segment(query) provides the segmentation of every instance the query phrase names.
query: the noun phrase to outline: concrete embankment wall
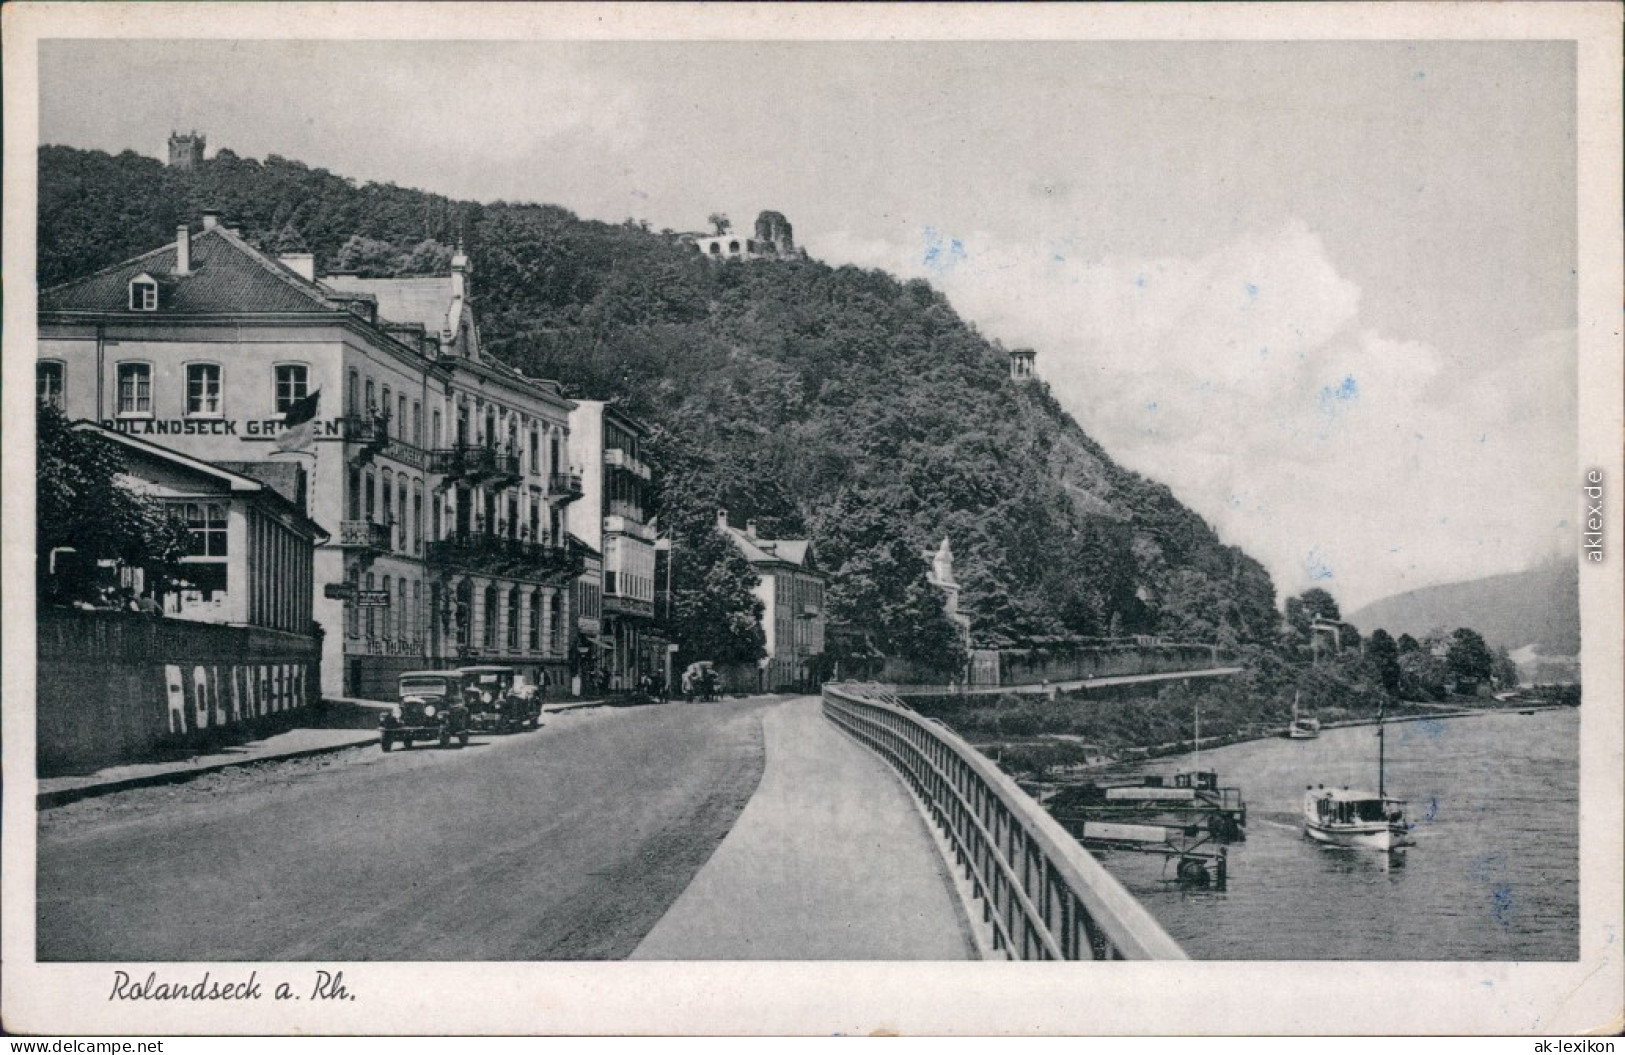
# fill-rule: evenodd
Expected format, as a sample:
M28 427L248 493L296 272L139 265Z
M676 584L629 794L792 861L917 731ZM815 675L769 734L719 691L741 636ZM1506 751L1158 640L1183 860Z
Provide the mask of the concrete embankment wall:
M51 609L38 614L37 730L38 770L41 776L146 759L163 752L225 742L267 727L291 724L320 702L320 645L316 638L257 628L231 627L156 618L144 614Z
M1222 651L1216 646L1201 644L1123 644L1065 645L1041 649L975 650L972 654L970 685L1017 685L1210 669L1224 665Z

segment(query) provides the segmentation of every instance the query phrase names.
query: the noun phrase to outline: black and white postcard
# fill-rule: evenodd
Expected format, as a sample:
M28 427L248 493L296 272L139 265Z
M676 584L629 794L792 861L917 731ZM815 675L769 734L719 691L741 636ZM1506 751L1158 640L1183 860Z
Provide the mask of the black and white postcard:
M16 1033L287 1034L1570 1034L1618 1031L1622 1016L1621 41L1618 5L386 5L14 3L5 14L5 1028Z

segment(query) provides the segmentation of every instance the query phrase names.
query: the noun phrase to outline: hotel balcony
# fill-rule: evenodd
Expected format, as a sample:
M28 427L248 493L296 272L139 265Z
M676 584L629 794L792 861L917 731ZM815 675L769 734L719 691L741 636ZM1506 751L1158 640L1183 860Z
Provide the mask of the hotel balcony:
M654 606L653 601L633 598L606 592L601 599L602 611L607 615L616 615L646 619L654 619Z
M640 518L633 518L618 514L610 514L603 517L602 531L606 534L619 534L653 543L655 533L653 528L643 523Z
M444 476L447 483L463 480L471 484L487 484L497 488L504 488L518 483L521 478L518 455L495 447L469 444L429 452L428 471Z
M583 481L581 472L567 472L563 473L554 473L549 476L549 497L566 502L573 502L580 499L583 495Z
M479 533L469 533L427 543L425 561L430 566L443 571L462 570L488 575L530 579L572 579L581 572L581 557L566 547L536 543L519 538Z
M393 524L386 522L380 523L363 520L342 520L340 524L338 544L341 548L372 552L389 552L392 544Z
M353 463L358 466L368 464L374 455L389 445L389 416L377 413L348 414L340 419L343 437L346 444L358 445L358 449L353 456Z
M616 448L606 448L603 453L604 464L606 467L622 469L631 473L646 481L651 479L651 471L645 463L623 450Z

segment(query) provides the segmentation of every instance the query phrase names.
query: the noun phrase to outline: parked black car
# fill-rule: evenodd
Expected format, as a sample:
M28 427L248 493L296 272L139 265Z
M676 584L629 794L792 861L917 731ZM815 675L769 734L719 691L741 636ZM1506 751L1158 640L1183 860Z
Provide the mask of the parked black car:
M481 665L458 668L464 680L464 697L468 705L471 725L476 729L509 732L522 727L538 727L541 711L541 700L537 692L518 681L515 668L496 665Z
M464 699L464 677L459 671L418 671L404 673L399 677L398 703L380 716L380 741L382 750L387 752L398 742L409 749L415 740L437 740L441 746L448 746L454 735L464 746L469 742L470 714Z

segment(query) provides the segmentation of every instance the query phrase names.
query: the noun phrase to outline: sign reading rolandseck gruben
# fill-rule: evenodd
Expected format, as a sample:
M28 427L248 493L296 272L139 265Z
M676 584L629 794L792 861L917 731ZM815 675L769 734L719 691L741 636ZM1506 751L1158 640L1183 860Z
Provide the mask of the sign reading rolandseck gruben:
M199 435L235 436L249 442L271 440L287 426L279 418L173 418L127 417L101 420L102 427L128 434L148 436L176 436ZM364 439L363 429L375 419L341 416L313 421L314 435L318 440L339 441Z

